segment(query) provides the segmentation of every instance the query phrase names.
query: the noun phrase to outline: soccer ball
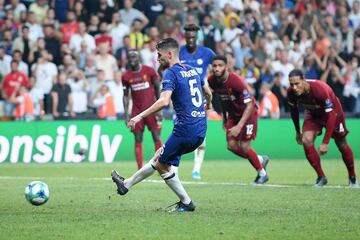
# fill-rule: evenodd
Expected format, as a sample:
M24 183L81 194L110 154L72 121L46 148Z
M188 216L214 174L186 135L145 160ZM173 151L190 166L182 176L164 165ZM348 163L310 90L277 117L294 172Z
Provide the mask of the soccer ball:
M25 191L25 198L32 204L38 206L43 204L47 202L49 198L49 189L47 184L41 181L32 181L26 186Z

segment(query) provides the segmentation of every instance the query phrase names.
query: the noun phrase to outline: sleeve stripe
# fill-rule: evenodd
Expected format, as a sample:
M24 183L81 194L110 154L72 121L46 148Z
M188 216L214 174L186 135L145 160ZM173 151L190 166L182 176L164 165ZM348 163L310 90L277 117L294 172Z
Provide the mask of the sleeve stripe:
M244 103L247 103L251 101L251 98L246 98L248 99L244 99Z

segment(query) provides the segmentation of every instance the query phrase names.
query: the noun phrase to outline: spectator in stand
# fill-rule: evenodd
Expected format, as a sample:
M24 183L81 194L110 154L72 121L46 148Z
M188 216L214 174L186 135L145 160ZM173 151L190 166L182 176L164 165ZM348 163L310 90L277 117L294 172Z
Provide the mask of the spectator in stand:
M288 54L286 50L280 50L279 53L279 60L274 61L272 64L272 68L274 72L280 72L282 73L282 77L281 82L283 86L287 88L289 84L288 78L287 77L291 70L295 69L292 63L288 62Z
M327 51L328 51L331 44L331 43L328 37L327 36L326 29L323 27L319 25L316 25L314 28L312 24L311 31L312 38L314 42L314 50L318 57L323 58ZM315 29L316 27L316 31Z
M340 51L344 53L349 54L353 52L354 48L354 30L350 27L349 23L349 19L346 17L342 17L339 21L339 27L337 28L336 41L342 44L341 45Z
M174 26L174 25L177 19L176 12L176 11L172 6L171 4L166 4L163 13L159 15L155 22L155 26L156 26L159 32L161 37L165 37L163 35L168 32L175 27Z
M95 51L96 47L95 41L94 37L89 34L86 32L87 28L85 22L79 22L78 25L78 33L72 35L70 41L70 45L69 45L71 49L74 53L77 53L81 51L81 42L85 41L87 46L87 49L88 53L91 53Z
M10 99L12 95L17 96L17 94L14 95L13 92L19 90L21 86L26 87L30 86L29 85L29 81L27 76L23 73L18 70L19 63L15 60L11 60L11 72L5 75L1 86L2 96L4 99L4 112L5 116L13 116L13 112L15 108L15 104Z
M108 43L104 42L99 45L98 50L99 53L95 56L95 60L97 68L97 69L101 69L104 71L105 75L105 80L114 80L114 74L117 69L118 69L117 62L114 56L109 54L109 47Z
M124 113L124 92L122 82L122 73L121 71L117 71L115 74L115 80L113 81L107 81L106 84L109 87L111 95L113 96L115 106L115 110L117 118L118 119L123 119L125 118Z
M279 107L281 112L288 111L288 105L286 97L287 97L287 92L286 88L282 85L282 73L280 72L275 72L273 80L271 90L276 96L279 102Z
M55 15L57 20L61 23L62 23L66 22L67 18L67 12L70 8L70 6L74 6L75 5L74 0L52 0L51 2L51 6L54 10Z
M233 6L228 3L225 4L219 7L222 9L222 10L224 14L223 20L223 24L225 28L230 28L230 23L233 18L238 24L241 20L240 17L237 15L233 8Z
M66 43L69 43L72 35L78 32L78 21L77 23L75 12L71 10L70 9L67 13L67 22L63 23L61 27L60 26L60 30L62 34L62 41Z
M343 93L344 101L343 109L348 112L353 113L355 109L358 96L360 92L360 85L359 87L360 79L360 72L359 65L358 61L356 57L352 57L348 63L341 69L341 73L344 77L345 82L344 89Z
M52 114L54 119L57 120L66 120L70 118L75 116L75 113L73 111L73 99L70 86L67 83L67 76L64 72L60 72L58 76L58 80L56 84L55 83L51 90L52 104Z
M74 54L75 56L76 64L79 69L83 69L85 66L87 57L90 55L87 50L87 45L85 41L84 41L82 42L81 43L81 48L80 52Z
M114 12L115 11L114 8L109 6L107 2L109 2L106 0L99 0L98 11L97 9L97 14L99 17L101 22L105 22L110 24L112 21L112 15Z
M42 21L43 26L46 25L53 25L55 29L59 29L60 25L60 23L58 19L56 19L55 10L53 8L49 8L47 12L47 16L43 19L43 23Z
M264 83L263 83L260 88L260 94L262 97L259 106L259 117L265 118L278 119L280 118L280 113L279 102L275 94L270 90L271 86L270 84Z
M135 19L140 19L141 21L141 29L145 27L149 22L148 18L141 12L133 7L133 0L124 0L124 9L122 9L119 11L122 21L129 27L131 27Z
M128 53L131 49L131 45L130 37L129 35L125 35L123 38L123 47L119 48L115 54L116 59L118 59L118 64L119 68L123 71L128 68L127 63L128 65L127 58Z
M148 26L147 24L146 28L149 28L154 26L156 21L159 16L164 10L165 1L161 0L146 0L148 1L143 1L143 9L140 9L138 8L140 11L144 13L144 15L148 17L149 21Z
M51 113L51 101L50 92L52 88L54 83L56 83L58 72L55 64L49 61L50 56L46 50L42 50L36 64L33 65L31 69L32 71L32 75L35 79L36 83L36 87L40 88L43 91L44 95L44 107L46 114Z
M71 89L72 96L73 100L73 107L72 109L75 115L76 120L77 119L81 119L86 118L87 108L88 103L87 100L87 93L89 89L89 86L87 80L85 79L84 72L81 70L76 69L73 73L68 80L68 83Z
M155 40L150 40L149 42L145 42L145 43L142 50L140 52L141 57L142 61L143 64L152 67L153 69L157 69L159 68L159 64L157 60L157 52L156 47L157 41Z
M43 19L44 19L47 14L47 10L49 9L48 3L47 2L49 1L43 0L35 0L37 1L29 5L29 11L34 13L36 18L36 22L40 24L42 24Z
M29 37L29 27L25 25L24 24L21 28L21 35L16 38L13 43L13 50L18 50L22 52L23 61L27 63L29 63L28 59L30 52L30 50L34 48L36 43L32 40Z
M72 75L73 72L77 69L76 62L71 54L65 54L63 58L63 64L58 67L59 71L61 71L65 72L68 76Z
M97 69L96 77L93 81L89 81L89 87L88 100L89 98L90 107L95 110L95 107L93 104L93 101L96 97L96 95L101 86L105 84L105 74L103 70L99 69L98 71ZM93 111L95 112L97 111Z
M95 42L96 46L99 46L100 43L107 42L109 45L110 46L109 53L112 54L112 38L108 33L108 24L105 22L101 22L99 28L99 34L95 35Z
M322 73L325 69L326 67L318 56L311 50L310 50L308 56L307 54L304 58L303 67L304 71L304 75L306 78L307 79L316 79L314 80L320 79Z
M83 4L81 0L76 0L74 4L74 11L76 16L76 20L79 21L87 22L88 20L88 15L85 7L84 6L84 2Z
M39 37L40 38L44 37L42 26L38 23L37 23L35 14L32 12L28 12L27 18L27 22L26 24L29 28L29 37L32 41L36 41Z
M54 25L50 24L51 25L48 24L43 26L44 27L44 31L45 39L44 37L45 43L45 49L51 54L53 58L52 62L53 62L57 65L59 65L61 63L60 54L60 42L57 37L56 34L54 27Z
M13 60L16 60L17 61L19 65L18 64L18 69L21 73L22 72L27 76L29 76L29 68L28 64L27 64L23 61L22 60L22 55L21 51L17 50L13 51Z
M124 36L130 33L130 29L128 26L121 22L120 14L118 12L114 12L112 16L112 22L109 26L110 30L109 34L112 38L112 52L115 54L118 49L124 46L123 41Z
M204 46L209 48L213 50L214 52L218 48L218 44L221 40L221 33L219 29L215 27L214 26L212 23L212 17L208 14L204 16L202 22L201 31L203 32L204 38Z
M353 0L352 8L351 12L349 16L349 20L351 21L353 29L357 29L360 25L360 2L359 0L355 0L354 2Z
M26 121L26 122L34 120L34 108L32 100L26 87L25 86L17 85L15 89L10 97L9 101L15 104L14 114L15 120L20 121Z
M91 15L90 17L90 21L88 27L88 32L91 36L95 36L95 35L99 34L99 28L100 20L99 16L95 15Z
M20 20L20 16L21 12L25 11L26 12L27 10L25 5L18 0L11 0L10 3L5 6L5 9L11 9L13 11L16 22Z
M239 22L238 22L237 18L234 17L229 20L229 28L225 28L225 29L222 34L222 39L225 40L226 43L234 49L235 48L240 48L241 44L240 46L239 36L244 33L244 31L238 27Z
M343 92L344 88L345 80L341 73L341 68L338 67L336 63L336 59L333 57L329 57L327 60L326 64L326 68L324 72L321 76L321 81L325 82L331 87L335 94L339 99L343 106L344 101L343 96Z
M115 120L117 119L115 107L114 98L111 96L110 91L108 86L104 84L99 88L95 95L95 97L93 101L94 106L95 106L99 109L97 110L99 119L110 120Z
M44 117L45 113L44 108L44 94L42 89L37 86L36 85L36 81L34 77L31 77L30 80L30 87L29 94L32 100L34 108L34 114L35 120L40 120Z
M5 50L3 46L0 46L0 75L4 76L11 72L11 63L12 57L9 55L5 53Z
M141 31L143 27L142 20L140 19L135 19L133 22L131 30L129 35L130 37L131 44L131 48L140 50L145 42L149 40L149 38L145 33L144 35Z

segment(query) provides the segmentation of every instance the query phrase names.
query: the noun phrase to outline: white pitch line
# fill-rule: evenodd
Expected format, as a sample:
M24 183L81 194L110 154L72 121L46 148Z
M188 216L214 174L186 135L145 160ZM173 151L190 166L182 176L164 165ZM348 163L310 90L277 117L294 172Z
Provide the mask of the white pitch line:
M251 186L258 187L281 188L296 188L314 187L309 185L300 185L278 184L271 184L257 185L252 183L230 182L215 182L193 181L182 181L183 184L188 185L204 185L211 186L215 185L230 186ZM42 179L63 180L79 180L110 181L112 178L91 178L69 177L40 177L20 176L0 176L0 180L38 180ZM343 185L328 185L321 188L336 189L345 189L350 187ZM148 179L143 182L150 183L159 183L163 184L165 182L162 180L158 180Z

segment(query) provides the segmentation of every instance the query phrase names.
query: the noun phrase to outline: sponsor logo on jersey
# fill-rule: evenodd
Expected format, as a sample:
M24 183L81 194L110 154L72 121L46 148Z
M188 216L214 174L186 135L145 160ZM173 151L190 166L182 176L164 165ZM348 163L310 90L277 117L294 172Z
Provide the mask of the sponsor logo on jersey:
M198 60L197 58L197 63L198 65L202 65L204 61L202 60L204 59L199 58Z
M192 111L191 114L192 117L205 117L205 111Z
M149 82L140 82L142 83L133 84L132 83L131 88L133 91L137 91L146 89L150 87L150 86Z

